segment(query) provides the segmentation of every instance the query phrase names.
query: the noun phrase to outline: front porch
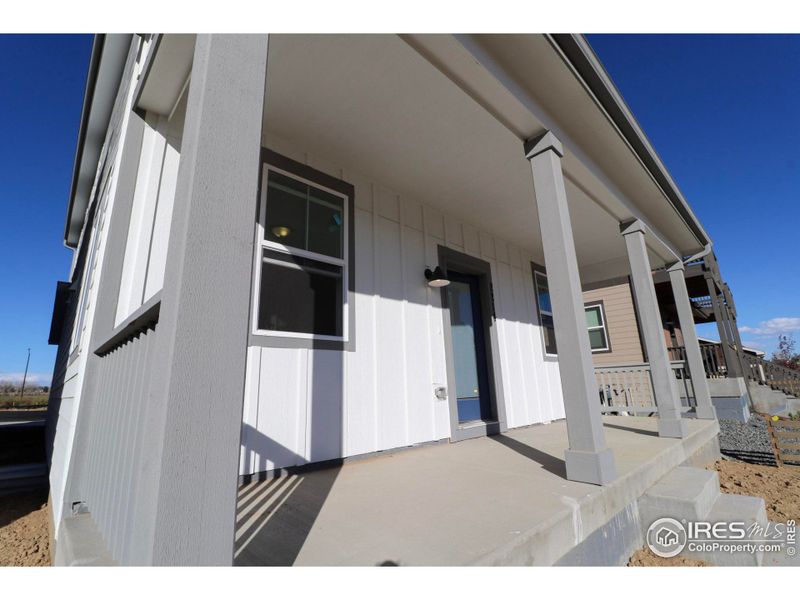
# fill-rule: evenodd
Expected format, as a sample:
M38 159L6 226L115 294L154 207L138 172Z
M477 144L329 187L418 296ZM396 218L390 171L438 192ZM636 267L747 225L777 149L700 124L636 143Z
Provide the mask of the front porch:
M604 435L615 456L618 477L605 487L566 480L563 456L568 445L565 421L511 430L501 435L473 439L455 444L440 444L372 456L325 469L297 473L243 485L239 488L234 558L235 565L528 565L581 564L583 555L591 555L592 564L623 564L634 550L642 545L637 500L647 489L675 467L686 462L703 467L717 456L717 421L689 419L687 436L682 439L659 437L657 418L604 416Z

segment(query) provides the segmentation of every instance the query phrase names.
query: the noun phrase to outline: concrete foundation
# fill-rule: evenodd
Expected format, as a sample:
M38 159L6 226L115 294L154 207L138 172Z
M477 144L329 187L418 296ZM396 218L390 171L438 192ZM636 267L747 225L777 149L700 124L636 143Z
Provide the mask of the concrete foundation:
M55 548L53 565L58 566L116 566L115 562L108 551L105 543L90 514L86 513L63 519L59 531L58 542Z
M749 399L746 385L742 377L735 378L707 379L713 405L716 410L717 418L743 422L747 422L750 416Z
M800 412L800 400L794 397L773 389L766 385L752 384L751 390L753 405L756 411L767 414L785 416L789 413L793 413Z

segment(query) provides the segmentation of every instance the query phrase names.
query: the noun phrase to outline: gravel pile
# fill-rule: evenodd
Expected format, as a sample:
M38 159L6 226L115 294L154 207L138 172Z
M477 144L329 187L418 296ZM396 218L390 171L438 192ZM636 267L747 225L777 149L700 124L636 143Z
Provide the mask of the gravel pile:
M723 455L753 463L766 464L775 464L774 457L766 424L760 416L752 415L747 423L742 423L738 421L719 419L720 434L719 438L721 451Z

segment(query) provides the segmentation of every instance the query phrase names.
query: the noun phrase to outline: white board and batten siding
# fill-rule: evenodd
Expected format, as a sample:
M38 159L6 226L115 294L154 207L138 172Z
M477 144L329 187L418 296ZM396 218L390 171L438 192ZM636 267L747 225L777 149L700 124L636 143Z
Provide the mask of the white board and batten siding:
M447 385L443 321L440 292L425 285L423 270L438 263L439 244L484 260L491 265L500 352L500 361L508 427L517 427L564 418L557 361L544 358L541 331L537 320L530 263L532 259L520 250L462 220L440 213L423 200L399 195L373 181L316 156L299 151L272 135L266 140L269 148L355 186L355 295L355 351L248 347L240 474L245 474L369 453L450 438L449 402L435 398L435 387Z

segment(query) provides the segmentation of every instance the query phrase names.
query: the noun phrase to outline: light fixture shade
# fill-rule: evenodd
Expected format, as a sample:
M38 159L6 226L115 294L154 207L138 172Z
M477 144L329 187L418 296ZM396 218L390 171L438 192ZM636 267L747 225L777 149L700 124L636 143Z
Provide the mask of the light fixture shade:
M450 284L450 280L447 279L441 267L438 266L434 269L426 268L425 273L424 273L430 287L439 288L444 287Z
M284 238L290 235L291 231L290 227L284 226L273 226L272 229L272 234L279 238Z

